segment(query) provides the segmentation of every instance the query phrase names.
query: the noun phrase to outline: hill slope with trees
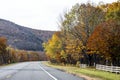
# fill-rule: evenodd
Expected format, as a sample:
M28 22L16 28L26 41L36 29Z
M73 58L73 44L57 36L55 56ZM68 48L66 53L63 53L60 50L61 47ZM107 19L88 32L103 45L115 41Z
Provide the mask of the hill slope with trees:
M45 31L32 29L22 26L16 24L12 22L2 19L0 19L0 36L2 36L6 37L8 41L7 40L8 45L13 46L11 47L23 50L30 50L39 51L43 51L42 43L47 41L52 35L54 32L55 31Z

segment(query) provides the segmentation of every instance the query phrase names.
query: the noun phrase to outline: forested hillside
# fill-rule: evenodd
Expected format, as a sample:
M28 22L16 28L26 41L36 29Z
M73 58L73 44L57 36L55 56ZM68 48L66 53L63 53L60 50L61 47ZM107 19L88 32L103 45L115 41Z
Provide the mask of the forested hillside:
M23 26L18 25L12 22L6 20L0 19L0 36L2 36L6 37L8 41L8 45L13 46L11 47L23 50L30 50L39 51L43 51L42 43L47 41L52 35L54 32L55 31L46 31L38 30L27 28Z

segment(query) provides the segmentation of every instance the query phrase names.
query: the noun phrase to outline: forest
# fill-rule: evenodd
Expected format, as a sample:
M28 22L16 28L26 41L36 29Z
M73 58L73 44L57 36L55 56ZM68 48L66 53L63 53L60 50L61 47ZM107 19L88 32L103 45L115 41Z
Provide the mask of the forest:
M29 51L23 50L19 50L11 47L7 45L7 39L4 37L0 37L0 65L5 64L15 63L19 62L32 61L37 61L46 60L46 58L43 52Z
M120 2L119 0L117 1L112 3L104 4L105 3L97 5L92 3L81 4L77 4L73 6L71 10L63 13L65 14L60 16L58 26L60 27L60 31L54 33L51 39L50 38L48 42L43 43L44 49L46 53L47 57L50 61L54 63L73 64L86 64L89 66L94 66L97 64L112 65L116 66L120 66Z
M32 29L25 26L20 26L22 25L17 24L14 22L4 19L1 19L0 17L0 37L4 36L5 37L7 38L7 45L9 45L13 48L16 48L22 50L26 50L30 51L28 50L35 51L43 51L42 43L46 41L50 38L51 38L51 37L54 32L55 31L50 31L42 30Z

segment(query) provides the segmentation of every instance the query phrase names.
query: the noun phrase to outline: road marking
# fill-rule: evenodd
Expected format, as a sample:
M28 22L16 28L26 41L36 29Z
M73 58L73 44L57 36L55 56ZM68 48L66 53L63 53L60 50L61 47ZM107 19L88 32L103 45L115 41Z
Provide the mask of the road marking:
M9 78L13 75L7 75L6 78Z
M52 78L55 80L59 80L56 78L48 72L42 67L40 65L40 68Z

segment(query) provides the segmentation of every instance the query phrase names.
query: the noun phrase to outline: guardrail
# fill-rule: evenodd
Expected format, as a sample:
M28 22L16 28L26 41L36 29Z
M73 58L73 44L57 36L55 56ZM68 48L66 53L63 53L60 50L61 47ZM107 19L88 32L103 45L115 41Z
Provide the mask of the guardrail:
M104 65L96 64L96 69L105 71L117 73L120 73L120 67L114 66L108 66Z
M87 64L80 64L80 68L86 68L87 66Z
M120 67L116 66L108 66L104 65L96 64L96 68L97 70L101 70L111 72L116 73L120 73ZM80 68L86 68L87 66L87 64L80 64Z

